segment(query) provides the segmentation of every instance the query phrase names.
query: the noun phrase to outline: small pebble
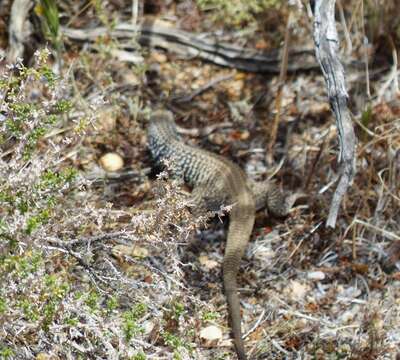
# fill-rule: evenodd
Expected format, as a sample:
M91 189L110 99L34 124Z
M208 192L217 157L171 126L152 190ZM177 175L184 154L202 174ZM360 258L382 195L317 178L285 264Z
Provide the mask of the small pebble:
M307 278L311 280L321 280L325 279L325 273L321 271L312 271L307 273Z
M222 332L220 328L214 325L211 325L204 328L200 331L200 338L210 341L218 340L222 338Z
M115 153L107 153L100 158L99 162L103 169L108 172L114 172L120 169L124 166L124 163L122 158L119 154Z

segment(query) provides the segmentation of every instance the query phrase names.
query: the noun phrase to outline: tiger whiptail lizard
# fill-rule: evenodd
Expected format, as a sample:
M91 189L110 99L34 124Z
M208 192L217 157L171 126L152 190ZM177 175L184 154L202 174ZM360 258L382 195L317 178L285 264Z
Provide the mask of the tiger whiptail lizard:
M147 130L149 147L154 159L160 163L164 160L172 161L174 175L183 177L188 184L194 188L192 194L194 203L207 208L214 208L223 205L232 205L229 215L230 219L223 265L223 279L237 355L240 360L246 359L241 327L240 304L237 289L237 273L254 225L256 210L266 207L272 215L281 216L287 215L296 197L291 196L285 198L274 183L269 181L258 183L252 182L238 165L216 154L184 144L177 133L173 116L171 112L158 110L152 114Z

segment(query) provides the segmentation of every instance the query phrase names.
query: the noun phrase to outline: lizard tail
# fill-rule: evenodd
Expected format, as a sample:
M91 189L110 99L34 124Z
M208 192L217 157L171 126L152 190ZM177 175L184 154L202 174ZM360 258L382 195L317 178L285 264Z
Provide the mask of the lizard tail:
M236 351L239 359L243 360L247 359L245 352L243 338L242 340L241 322L240 303L237 288L237 275L239 268L241 259L243 255L252 231L254 223L254 211L242 210L238 207L234 206L230 214L230 222L224 259L223 264L223 276L225 292L227 300L229 313Z
M243 339L242 338L241 323L240 304L237 289L236 279L228 280L230 279L224 275L225 292L228 304L231 321L232 330L233 334L236 351L239 360L246 360L247 358L245 352ZM230 286L236 289L227 289L226 283L230 283Z

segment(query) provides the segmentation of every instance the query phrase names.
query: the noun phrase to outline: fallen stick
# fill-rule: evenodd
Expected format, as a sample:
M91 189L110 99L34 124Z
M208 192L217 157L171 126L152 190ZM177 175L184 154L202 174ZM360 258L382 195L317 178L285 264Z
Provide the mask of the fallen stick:
M347 190L353 179L356 171L355 166L356 155L355 151L356 143L356 139L350 114L347 104L348 100L348 94L346 90L344 69L340 61L338 54L339 44L335 21L335 0L316 0L314 8L314 38L316 57L320 65L325 81L330 104L335 116L338 132L340 149L339 150L338 160L340 165L339 174L339 182L334 194L325 226L334 228L335 226L341 202L347 191Z
M65 37L78 41L94 41L101 36L110 36L119 39L132 39L138 37L138 41L143 45L162 48L180 55L190 57L197 57L214 63L220 65L251 72L256 72L279 73L282 55L279 51L275 50L264 53L253 50L240 47L222 42L216 38L205 37L204 34L195 34L178 29L168 25L164 22L157 20L145 20L141 25L135 25L128 23L123 23L117 24L111 31L105 27L88 28L82 29L62 28L62 32ZM319 68L310 49L289 50L289 57L288 72L302 71Z

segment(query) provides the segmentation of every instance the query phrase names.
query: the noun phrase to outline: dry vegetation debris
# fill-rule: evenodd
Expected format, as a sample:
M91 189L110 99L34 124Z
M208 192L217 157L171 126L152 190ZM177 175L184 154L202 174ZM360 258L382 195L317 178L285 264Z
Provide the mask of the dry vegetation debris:
M196 217L188 210L186 188L166 175L157 176L146 148L145 123L151 111L160 106L173 109L186 141L228 157L240 164L253 179L260 180L273 176L287 190L308 193L285 220L273 219L260 212L240 273L243 326L247 334L246 345L251 358L270 359L299 358L394 359L400 343L400 276L396 263L400 257L400 102L397 85L398 71L391 65L392 51L381 50L392 40L391 49L398 49L398 20L391 14L395 2L387 1L378 14L367 0L365 27L371 40L369 84L372 98L365 96L366 78L364 70L348 68L348 84L357 138L357 174L343 205L335 230L324 228L336 174L337 135L327 100L322 76L317 72L290 73L282 90L280 120L272 155L265 154L271 141L270 126L276 113L275 97L280 85L278 76L243 72L192 59L185 59L160 49L140 48L133 38L130 47L138 62L121 62L119 40L105 35L90 45L65 38L61 54L64 80L60 83L52 58L38 52L39 66L29 62L30 76L1 62L1 77L0 219L0 357L24 359L92 358L97 359L234 359L221 280L221 266L226 231L220 218ZM223 26L223 19L213 17L220 1L153 1L140 3L140 16L164 18L183 30L198 32L215 30L220 39L251 48L266 50L280 45L289 9L284 5ZM131 1L82 2L61 0L58 4L61 25L80 29L100 25L112 28L114 23L131 21ZM351 60L363 60L361 13L359 1L343 4L352 45ZM304 15L298 17L292 40L295 45L311 45L311 25ZM104 171L103 156L112 152L123 160L123 168L114 173ZM36 8L33 31L40 38L39 15ZM377 30L386 25L388 36ZM8 41L1 36L2 47Z

